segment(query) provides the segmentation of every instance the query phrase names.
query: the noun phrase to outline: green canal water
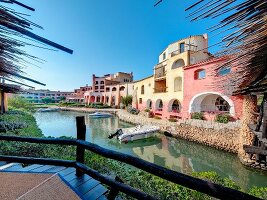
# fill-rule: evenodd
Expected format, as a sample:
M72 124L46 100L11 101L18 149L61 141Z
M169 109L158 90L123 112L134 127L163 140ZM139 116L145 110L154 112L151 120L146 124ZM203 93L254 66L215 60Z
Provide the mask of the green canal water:
M116 117L95 119L89 118L88 114L84 113L62 111L60 112L37 112L35 115L37 122L42 131L45 136L51 136L55 137L66 136L76 137L76 132L75 117L84 115L87 128L86 140L99 145L103 147L135 156L145 160L165 167L176 171L188 174L194 171L198 172L205 171L215 171L223 177L227 177L238 183L242 188L246 190L251 187L256 186L262 186L267 187L267 174L266 174L245 168L239 161L236 155L218 150L213 148L179 139L172 138L160 135L156 138L152 138L140 141L137 141L126 144L121 144L115 139L110 140L107 138L110 133L114 133L115 130L121 127L131 127L132 125L121 121Z

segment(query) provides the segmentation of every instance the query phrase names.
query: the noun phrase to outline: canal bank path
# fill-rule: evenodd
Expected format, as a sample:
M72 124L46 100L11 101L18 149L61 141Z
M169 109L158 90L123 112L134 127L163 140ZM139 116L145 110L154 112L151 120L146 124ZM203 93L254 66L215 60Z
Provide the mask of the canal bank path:
M160 119L148 118L145 113L139 113L138 115L134 115L129 113L125 110L121 109L103 109L83 108L65 107L61 107L61 110L66 111L72 111L89 113L98 112L108 112L114 114L118 116L120 120L134 124L147 125L154 125L159 126L162 133L168 133L175 137L184 139L202 144L216 148L222 150L233 153L237 153L241 145L240 142L240 131L238 125L233 123L228 125L212 122L200 120L180 120L177 122L170 122L166 119Z

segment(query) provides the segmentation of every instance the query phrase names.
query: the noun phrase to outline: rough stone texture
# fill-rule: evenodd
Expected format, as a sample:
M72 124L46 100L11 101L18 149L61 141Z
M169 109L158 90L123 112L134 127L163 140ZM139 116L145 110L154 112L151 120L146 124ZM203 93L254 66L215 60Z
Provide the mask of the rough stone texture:
M243 103L243 116L241 125L240 134L239 141L240 139L240 145L238 153L239 157L241 160L241 161L245 159L245 160L249 159L249 155L244 152L243 146L244 144L249 145L253 145L254 135L250 129L249 130L248 124L256 123L255 122L256 118L254 114L253 114L256 110L256 96L245 96Z
M136 124L142 124L140 125L147 124L156 125L160 127L161 131L171 133L174 137L178 137L210 146L223 150L234 153L238 153L239 148L240 146L239 141L239 134L238 123L229 125L236 128L232 129L226 128L225 124L221 124L213 122L209 122L200 120L186 120L180 121L176 123L165 120L159 120L145 117L143 114L137 115L133 115L124 110L118 110L117 114L120 119L124 121ZM198 124L195 126L192 124ZM206 126L203 124L207 124Z

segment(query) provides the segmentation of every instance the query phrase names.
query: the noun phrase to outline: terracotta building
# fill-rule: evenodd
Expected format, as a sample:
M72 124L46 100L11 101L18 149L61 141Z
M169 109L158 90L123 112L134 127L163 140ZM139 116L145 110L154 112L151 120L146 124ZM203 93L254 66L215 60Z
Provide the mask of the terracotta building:
M203 112L206 118L212 120L219 113L229 113L233 118L238 119L242 116L242 110L243 100L241 96L232 96L228 91L224 91L222 87L218 87L233 69L228 68L218 71L215 70L217 65L225 60L227 58L214 58L208 51L208 38L206 34L203 35L191 36L189 38L183 39L169 45L159 56L159 62L154 68L154 73L153 75L138 81L134 82L133 105L136 108L140 110L149 109L156 115L162 118L191 118L191 113L198 112Z
M85 103L89 104L90 103L101 103L106 104L112 106L119 106L121 102L122 97L124 97L128 95L132 95L133 91L133 75L134 74L130 73L119 72L115 74L108 74L101 77L98 77L94 75L92 77L92 89L88 91L86 91L84 95L85 101Z

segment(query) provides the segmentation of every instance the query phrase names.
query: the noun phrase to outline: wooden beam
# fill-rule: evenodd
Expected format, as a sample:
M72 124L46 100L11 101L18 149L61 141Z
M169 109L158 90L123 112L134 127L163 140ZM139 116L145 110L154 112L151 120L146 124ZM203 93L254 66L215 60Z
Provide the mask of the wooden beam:
M33 33L25 29L7 22L1 22L1 25L12 30L20 33L36 40L43 43L53 47L59 49L68 53L73 54L73 50L70 49L58 44L47 39Z
M267 100L265 97L263 104L264 102L263 107L263 128L262 135L262 139L267 138ZM264 97L267 95L265 92Z

